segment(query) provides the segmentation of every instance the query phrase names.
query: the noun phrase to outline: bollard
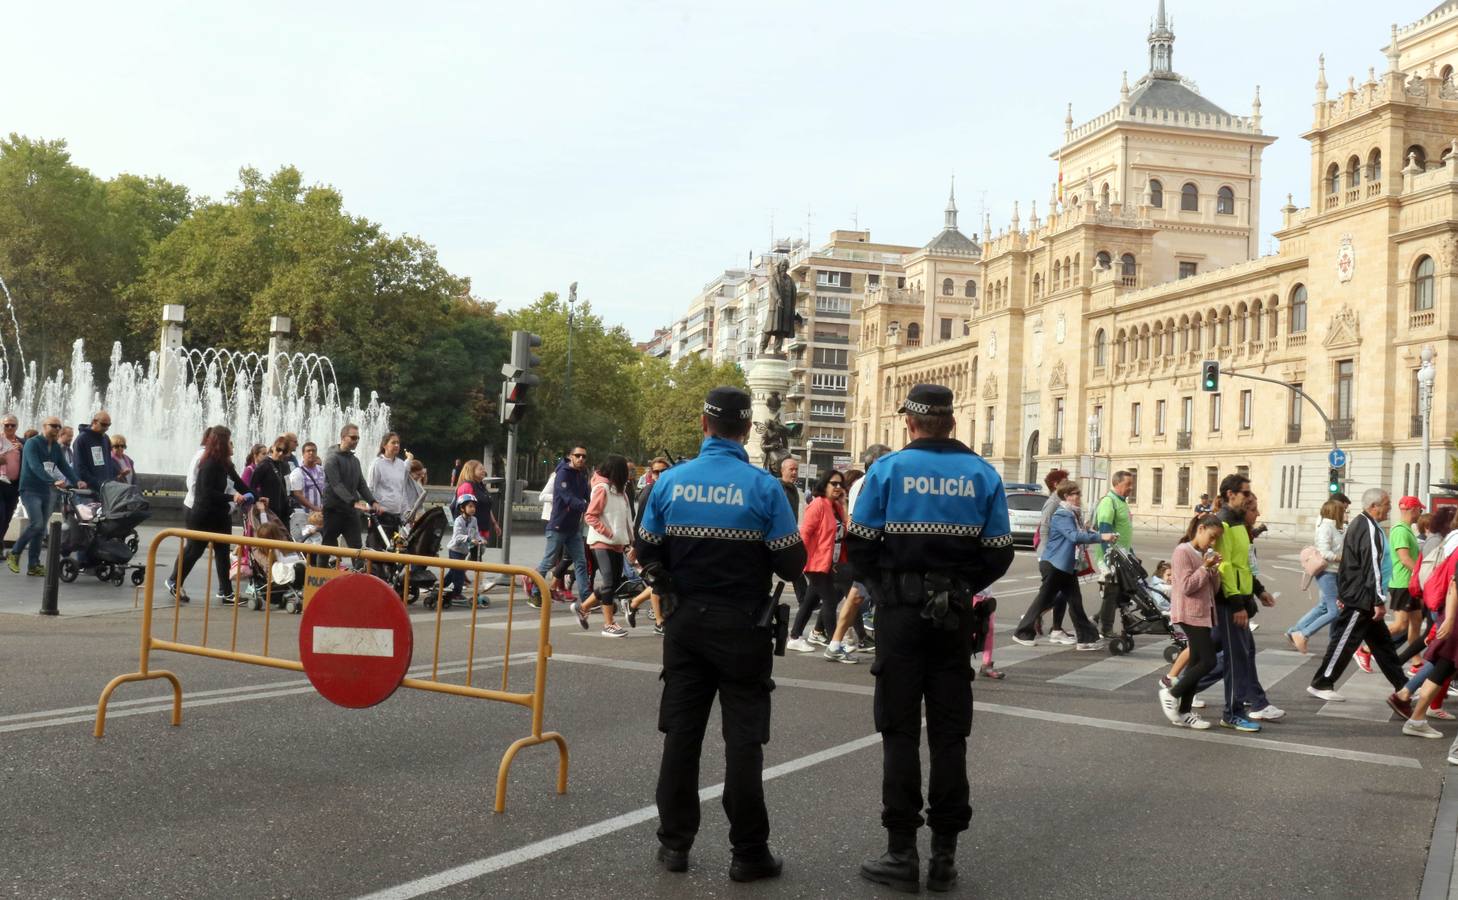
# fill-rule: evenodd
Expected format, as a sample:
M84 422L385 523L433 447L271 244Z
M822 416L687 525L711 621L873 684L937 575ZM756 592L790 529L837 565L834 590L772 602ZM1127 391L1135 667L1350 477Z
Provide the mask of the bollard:
M40 615L58 616L58 595L61 553L61 540L62 518L60 512L52 513L49 521L46 564L46 570Z

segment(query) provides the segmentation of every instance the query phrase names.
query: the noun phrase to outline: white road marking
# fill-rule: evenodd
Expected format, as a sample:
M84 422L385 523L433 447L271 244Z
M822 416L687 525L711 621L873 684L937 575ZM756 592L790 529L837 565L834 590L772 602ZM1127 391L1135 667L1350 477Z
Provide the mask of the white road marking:
M386 628L375 628L324 626L315 626L312 635L312 652L316 654L362 656L392 658L394 654L394 630Z
M995 647L993 655L996 667L1000 669L1065 651L1073 650L1072 645L1061 645L1048 643L1046 638L1041 638L1037 644L1031 647L1021 645L1009 640Z
M1242 735L1191 731L1167 725L1106 719L979 701L975 705L975 712L1038 720L1047 722L1177 739L1219 743L1229 747L1272 751L1404 768L1422 768L1421 762L1415 758L1381 754ZM872 696L875 689L870 685L776 677L775 685L838 693ZM572 654L555 654L553 660L558 661L656 673L660 670L656 665Z
M1394 714L1385 701L1392 690L1385 678L1377 672L1365 673L1352 661L1348 667L1354 671L1344 683L1337 686L1338 692L1348 699L1344 702L1325 702L1317 714L1321 716L1344 718L1376 722L1389 722Z
M1112 691L1167 666L1163 659L1163 649L1169 642L1166 636L1147 636L1129 655L1111 656L1052 679L1050 683L1075 686L1099 690Z
M485 875L564 850L579 847L594 839L648 822L657 817L657 806L648 806L511 850L458 866L367 895L360 900L407 900L480 878ZM880 744L880 734L873 734L767 768L763 772L762 781L770 781ZM702 803L722 797L724 785L720 783L703 788L698 792Z
M310 693L315 690L306 678L286 681L193 692L184 690L184 709ZM0 717L0 733L13 732L85 722L95 722L95 704L17 714ZM169 712L173 707L171 693L140 698L115 700L108 704L107 720L157 712ZM468 667L464 661L442 664L437 671L440 676L461 673ZM480 672L502 662L504 658L500 655L476 660L475 671ZM418 677L429 672L431 667L429 663L410 668L409 674ZM535 652L512 655L513 662L531 662L535 660Z
M1258 652L1256 658L1257 673L1262 687L1268 692L1275 685L1310 661L1313 657L1303 655L1293 650L1267 649Z

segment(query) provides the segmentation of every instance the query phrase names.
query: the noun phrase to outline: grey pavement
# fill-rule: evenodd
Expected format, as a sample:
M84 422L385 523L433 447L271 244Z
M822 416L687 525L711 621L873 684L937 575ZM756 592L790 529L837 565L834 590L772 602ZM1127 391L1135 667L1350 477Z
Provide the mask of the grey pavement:
M857 878L858 861L879 851L879 748L870 718L870 665L841 665L807 653L776 660L773 735L766 752L773 845L787 860L778 882L743 887L727 881L727 830L714 790L723 776L717 725L709 727L701 777L708 798L690 872L678 877L655 869L653 794L660 742L656 727L658 641L643 623L625 639L607 639L555 610L545 724L566 736L573 754L568 794L554 794L555 752L544 746L522 750L511 773L506 814L489 811L496 770L507 744L528 732L529 716L521 708L404 690L372 710L344 710L323 701L300 674L173 654L156 654L153 663L179 673L186 692L182 727L169 727L161 683L126 684L116 695L104 740L89 731L98 692L110 677L136 668L139 614L130 609L130 588L110 589L108 615L67 614L102 585L67 585L58 619L8 613L21 580L0 572L0 798L1 894L20 897L694 896L871 897L888 893ZM1295 559L1299 544L1261 543L1263 570L1281 602L1260 614L1256 640L1268 692L1290 715L1258 736L1178 730L1164 722L1154 698L1161 642L1143 638L1130 658L1009 644L1005 631L1037 589L1035 562L1024 552L1000 585L997 659L1008 680L976 683L977 711L968 762L976 814L960 855L963 882L953 897L1407 897L1447 895L1453 858L1452 797L1430 854L1447 772L1447 742L1402 737L1395 720L1369 707L1352 717L1303 693L1317 661L1288 652L1280 632L1306 610ZM487 611L442 613L441 660L461 664L474 631L477 677L499 686L507 613L500 603ZM158 608L158 622L187 640L200 637L201 602L179 610ZM273 615L268 630L275 652L288 656L296 645L298 617ZM415 608L416 666L429 667L435 614ZM259 649L264 615L238 612L238 648ZM233 610L213 605L211 646L229 644ZM536 624L518 608L512 653L531 652ZM1342 690L1358 698L1372 694L1381 677L1353 671ZM531 528L517 540L515 558L534 563L542 544ZM528 688L534 670L530 660L512 661L510 687Z

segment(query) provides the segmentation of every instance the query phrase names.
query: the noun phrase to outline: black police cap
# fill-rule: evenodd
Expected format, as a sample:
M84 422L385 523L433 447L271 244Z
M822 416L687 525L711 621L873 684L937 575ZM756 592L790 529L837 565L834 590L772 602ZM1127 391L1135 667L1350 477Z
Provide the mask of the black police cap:
M725 421L739 421L751 419L753 415L750 395L741 389L730 386L721 386L713 389L707 394L703 409L704 414L712 418Z
M943 415L952 413L953 395L952 391L944 386L933 384L918 384L912 387L906 399L898 410L898 413L908 413L920 415Z

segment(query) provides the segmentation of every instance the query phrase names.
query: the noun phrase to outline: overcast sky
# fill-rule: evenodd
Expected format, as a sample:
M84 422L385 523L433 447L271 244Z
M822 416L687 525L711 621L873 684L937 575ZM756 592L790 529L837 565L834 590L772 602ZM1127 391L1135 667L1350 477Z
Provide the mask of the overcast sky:
M822 241L830 229L858 223L878 240L921 245L938 231L950 173L956 172L964 232L980 231L984 201L996 227L1006 225L1014 199L1046 209L1067 102L1080 123L1117 104L1121 69L1134 80L1147 69L1146 35L1155 0L1090 6L1065 0L1018 4L975 2L768 2L344 3L11 3L5 14L5 86L0 95L0 131L69 141L75 160L105 178L122 171L164 176L216 197L235 185L238 167L299 166L307 181L336 185L350 211L435 244L446 267L471 278L475 294L513 307L574 281L608 321L623 323L640 339L676 317L705 282L765 246L771 234L801 237ZM1174 67L1230 113L1247 116L1256 83L1262 85L1264 130L1280 138L1265 154L1262 228L1268 236L1288 192L1307 205L1308 145L1298 135L1310 126L1317 55L1325 51L1333 93L1383 61L1391 16L1405 24L1428 12L1435 0L1381 4L1303 0L1167 0L1176 35Z

